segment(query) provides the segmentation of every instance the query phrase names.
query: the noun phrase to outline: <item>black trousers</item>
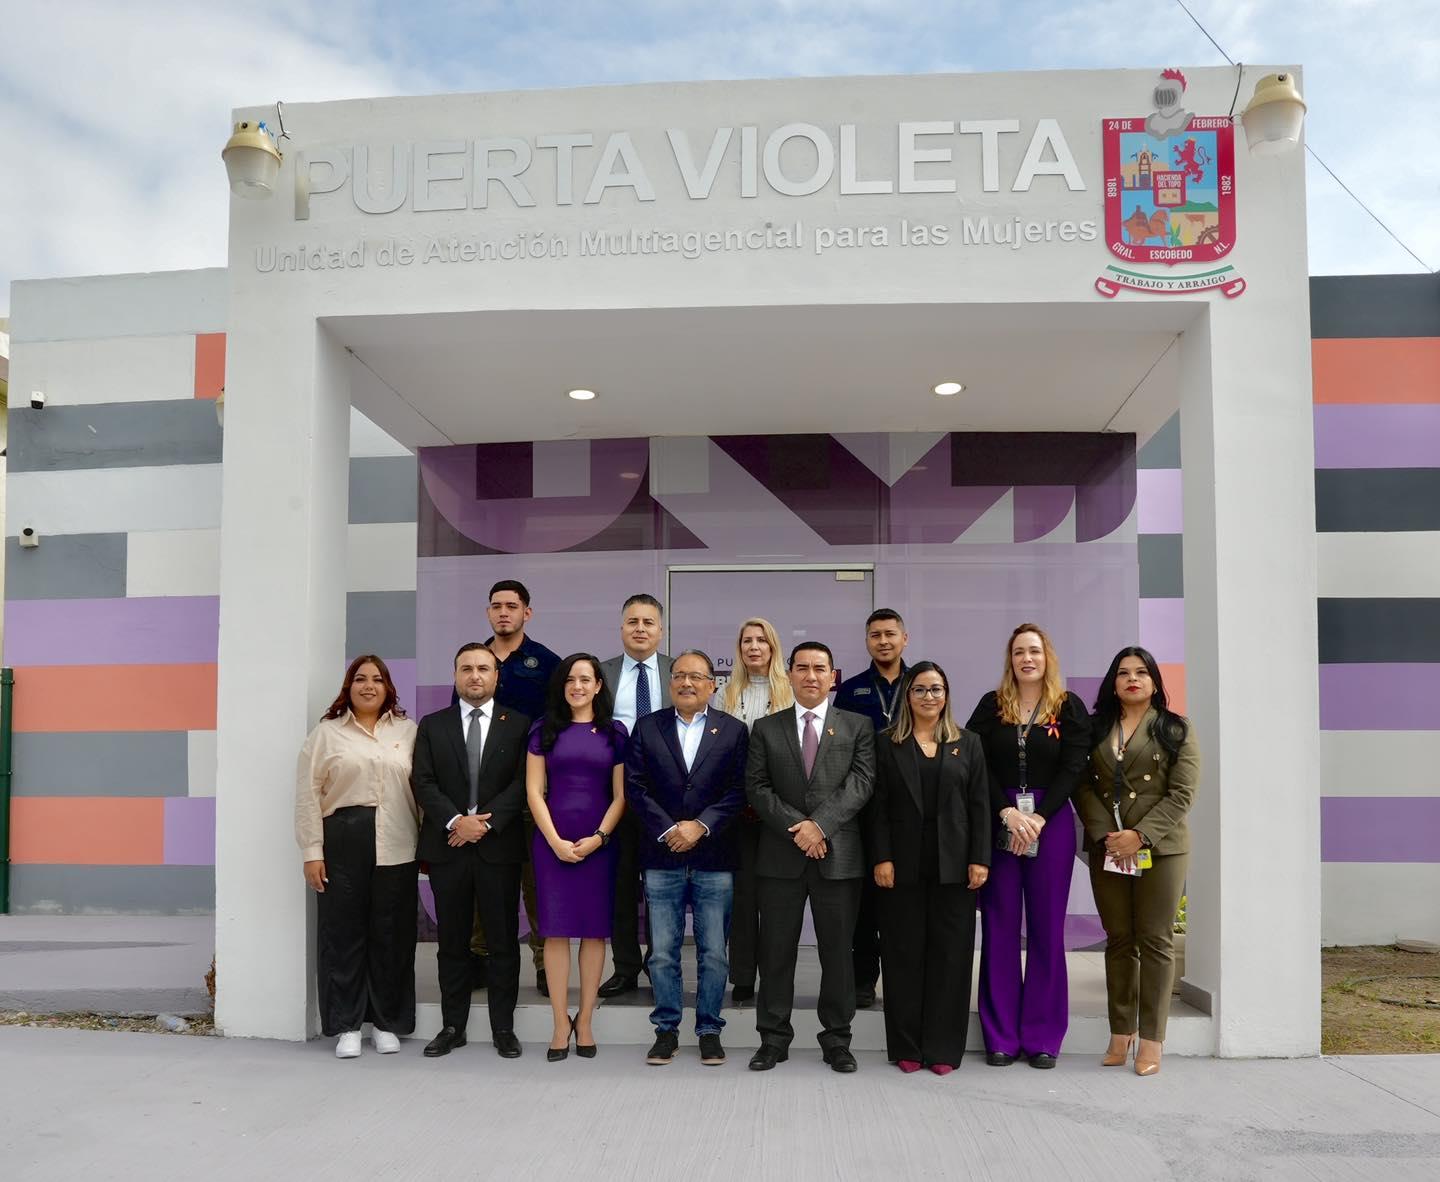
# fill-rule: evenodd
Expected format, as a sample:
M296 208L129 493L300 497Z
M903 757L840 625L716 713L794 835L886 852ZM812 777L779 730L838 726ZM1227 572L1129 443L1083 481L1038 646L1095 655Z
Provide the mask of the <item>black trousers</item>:
M761 826L759 821L736 821L739 847L739 863L735 873L732 917L729 944L729 978L733 984L753 987L756 980L759 931L756 867Z
M853 935L853 961L856 989L874 989L879 978L881 966L881 943L879 907L876 887L871 874L863 876L855 929ZM871 806L867 804L861 819L861 828L864 835L865 863L867 867L873 866L875 861L870 852L868 839L869 825L868 817Z
M976 894L964 884L945 884L924 880L918 884L877 890L882 929L887 1055L892 1062L904 1059L930 1064L961 1065L968 1031L974 949Z
M430 879L435 900L438 935L438 969L443 1025L466 1031L471 1002L471 937L474 918L477 914L489 938L487 1004L492 1033L513 1032L521 960L518 942L518 913L522 864L492 864L483 860L472 846L459 850L460 856L431 864Z
M648 960L650 942L647 917L644 956L641 952L639 908L644 895L638 856L638 843L641 839L640 827L632 813L623 815L614 835L616 876L612 925L611 949L615 974L637 978Z
M323 847L328 884L317 897L317 988L322 1031L327 1037L360 1030L364 1022L397 1035L409 1035L415 1027L415 950L417 937L418 863L376 866L375 808L355 806L337 810L323 821Z
M827 879L821 875L818 862L807 859L804 874L794 879L759 876L757 882L760 921L759 944L759 985L757 995L757 1028L763 1044L787 1048L795 1035L791 1020L794 992L794 975L807 898L810 904L821 966L821 984L816 1012L822 1027L818 1040L822 1048L849 1047L855 1006L853 966L851 945L862 879Z

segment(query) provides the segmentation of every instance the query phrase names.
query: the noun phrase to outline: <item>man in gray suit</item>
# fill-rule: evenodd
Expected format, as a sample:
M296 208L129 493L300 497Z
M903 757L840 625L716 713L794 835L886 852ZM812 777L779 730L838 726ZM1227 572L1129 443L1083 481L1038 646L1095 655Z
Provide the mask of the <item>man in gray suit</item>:
M663 629L663 607L655 597L641 593L630 596L622 606L621 625L622 655L601 662L601 676L614 698L613 717L632 732L638 718L673 704L670 693L671 657L658 652ZM611 942L614 972L599 988L600 997L611 998L635 990L645 962L640 952L638 912L641 873L637 853L639 830L633 816L627 810L616 831L616 890Z
M760 930L757 1026L762 1045L749 1062L751 1070L769 1070L786 1059L794 1033L791 1022L796 958L807 898L813 917L822 973L817 1011L822 1027L819 1040L826 1063L839 1073L855 1072L857 1064L849 1049L855 1004L852 942L863 877L867 873L858 817L872 793L875 768L874 729L865 717L832 708L827 697L835 678L833 653L823 644L802 641L790 654L789 668L795 707L759 719L752 728L746 775L747 796L762 822L756 864Z

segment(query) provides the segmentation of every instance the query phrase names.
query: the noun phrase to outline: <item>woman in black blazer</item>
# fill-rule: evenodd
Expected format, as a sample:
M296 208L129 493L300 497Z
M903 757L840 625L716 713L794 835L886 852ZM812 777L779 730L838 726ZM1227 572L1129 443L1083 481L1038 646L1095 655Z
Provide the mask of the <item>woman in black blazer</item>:
M969 1021L977 891L986 881L991 855L988 772L979 738L957 726L950 713L948 680L939 665L925 660L908 670L894 725L877 738L876 780L870 820L875 882L879 889L887 1055L907 1074L927 1065L936 1075L947 1075L962 1062Z

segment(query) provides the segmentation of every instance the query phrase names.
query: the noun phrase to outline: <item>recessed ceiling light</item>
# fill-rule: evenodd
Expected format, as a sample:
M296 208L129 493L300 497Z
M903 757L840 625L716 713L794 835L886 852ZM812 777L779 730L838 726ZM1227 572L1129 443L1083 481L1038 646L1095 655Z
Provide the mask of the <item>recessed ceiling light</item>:
M624 471L619 473L619 476L624 479L639 479L641 473L633 471Z
M942 397L955 395L963 391L964 387L961 383L950 381L946 381L938 384L934 387L934 393Z
M587 389L573 389L568 392L568 397L577 401L587 401L594 400L597 396L595 391Z

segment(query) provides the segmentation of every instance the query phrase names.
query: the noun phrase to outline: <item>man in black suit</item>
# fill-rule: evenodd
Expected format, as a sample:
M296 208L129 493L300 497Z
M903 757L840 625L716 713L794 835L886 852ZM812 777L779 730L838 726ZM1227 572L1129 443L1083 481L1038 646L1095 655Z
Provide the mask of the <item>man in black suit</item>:
M827 645L804 641L791 652L789 666L796 706L757 720L751 733L746 780L747 795L762 824L756 866L760 929L757 1025L762 1044L749 1063L751 1070L768 1070L788 1058L797 952L807 898L813 917L822 973L817 1011L822 1028L819 1038L825 1060L836 1072L854 1072L857 1064L849 1048L855 1006L852 943L863 875L867 872L858 816L872 794L875 765L874 728L861 716L831 708L828 697L835 676L833 655Z
M476 910L490 936L488 1007L494 1045L501 1057L514 1058L522 1054L513 1023L519 981L518 904L525 841L522 820L525 796L524 776L529 717L494 702L499 663L489 646L476 642L464 645L455 657L455 682L459 703L428 715L419 723L412 768L412 790L424 814L416 856L429 863L438 930L438 960L443 1029L425 1048L426 1057L439 1057L465 1044L471 992L470 936Z

